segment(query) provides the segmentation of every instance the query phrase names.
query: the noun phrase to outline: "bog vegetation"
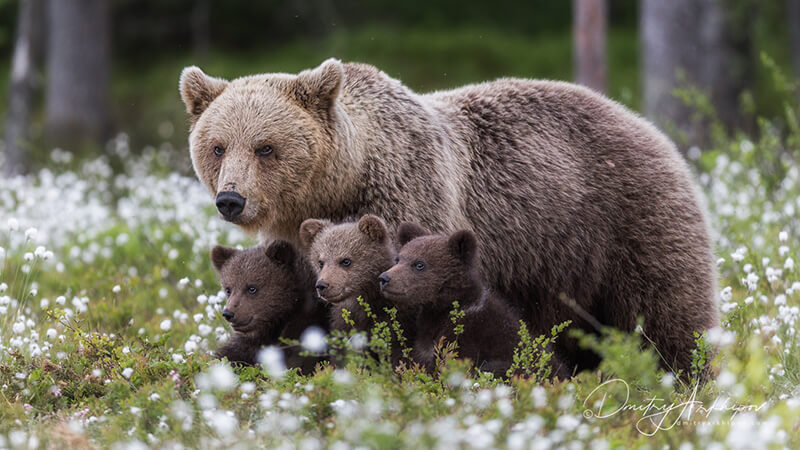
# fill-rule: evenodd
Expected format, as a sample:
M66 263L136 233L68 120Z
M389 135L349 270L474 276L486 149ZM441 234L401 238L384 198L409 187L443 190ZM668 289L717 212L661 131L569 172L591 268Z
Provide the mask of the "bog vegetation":
M660 370L656 352L641 349L647 333L588 335L582 339L605 358L600 368L565 382L547 382L545 345L559 334L531 337L523 328L513 371L526 375L501 380L477 371L459 357L456 343L441 346L436 375L411 368L395 372L386 362L393 324L378 324L370 335L338 334L325 340L312 333L297 343L312 352L337 352L341 367L324 364L312 375L283 369L279 351L262 354L263 366L235 369L210 357L210 351L231 334L220 314L224 299L207 255L214 244L250 246L254 241L217 218L208 194L192 175L172 171L189 157L167 146L131 149L127 135L118 135L98 158L84 159L55 148L49 154L49 169L4 180L0 188L0 448L59 446L202 448L222 446L306 448L457 448L627 448L633 446L699 448L800 447L800 353L796 328L800 307L799 245L800 231L800 126L796 85L776 72L775 83L784 100L782 117L761 120L752 136L716 133L710 149L691 149L688 155L711 213L717 247L722 326L698 337L693 373L682 379ZM708 364L716 376L707 383L697 383L698 375ZM713 113L698 102L699 111L713 119Z

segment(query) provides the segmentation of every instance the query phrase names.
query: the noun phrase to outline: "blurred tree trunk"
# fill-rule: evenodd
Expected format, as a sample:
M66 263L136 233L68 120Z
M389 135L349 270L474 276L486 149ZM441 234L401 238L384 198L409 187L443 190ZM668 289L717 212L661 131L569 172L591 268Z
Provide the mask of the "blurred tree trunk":
M795 72L795 76L800 77L800 0L787 0L787 12L791 46L791 53Z
M674 95L675 89L695 86L708 96L722 122L730 128L743 126L739 105L740 94L752 83L751 19L755 16L749 8L755 7L747 0L642 0L640 11L640 33L643 63L644 109L646 115L663 126L674 127L686 137L687 143L705 145L711 138L708 123L699 123L692 117L695 111Z
M41 62L43 50L44 20L44 0L22 0L19 5L18 26L14 47L8 96L9 102L5 133L5 157L4 170L5 174L24 172L28 167L28 145L31 139L31 118L37 91L41 83Z
M110 3L106 0L49 0L50 27L47 59L48 67L48 81L46 93L46 131L50 142L56 145L80 145L89 143L100 144L109 132L109 110L108 99L110 68Z
M599 92L605 92L607 80L606 45L607 23L607 0L573 0L573 54L576 82L591 88Z
M195 4L192 10L191 19L192 36L194 56L202 62L207 58L210 47L210 39L209 35L211 30L210 17L211 7L210 0L198 0Z

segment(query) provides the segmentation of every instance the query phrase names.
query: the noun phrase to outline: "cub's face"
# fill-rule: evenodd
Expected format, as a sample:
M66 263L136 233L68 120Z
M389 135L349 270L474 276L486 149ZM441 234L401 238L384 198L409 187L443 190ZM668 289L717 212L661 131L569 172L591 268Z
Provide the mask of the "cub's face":
M478 281L477 272L477 239L472 231L459 231L449 235L428 235L426 230L414 224L402 223L398 229L398 239L402 247L396 260L396 264L380 276L381 291L384 296L399 307L408 307L428 303L433 303L440 299L449 301L456 300L459 293L468 291Z
M259 246L243 250L220 246L216 246L211 253L211 259L219 275L220 282L227 299L223 313L223 317L230 322L235 331L245 334L256 334L270 330L290 313L299 299L297 292L297 279L294 273L295 251L287 242L275 241L267 247Z
M356 223L331 224L330 222L311 219L304 221L300 228L300 240L309 250L309 259L316 268L317 276L316 288L319 296L330 303L338 303L370 294L377 294L379 290L378 277L381 273L392 265L395 255L387 227L382 220L372 215L365 215Z
M341 62L330 60L318 68L295 75L279 74L256 75L229 81L207 76L197 67L187 67L181 75L180 88L182 97L192 120L189 142L193 165L198 177L214 195L220 217L252 232L267 229L302 199L312 198L312 180L323 168L332 145L331 134L325 127L341 82L342 68Z

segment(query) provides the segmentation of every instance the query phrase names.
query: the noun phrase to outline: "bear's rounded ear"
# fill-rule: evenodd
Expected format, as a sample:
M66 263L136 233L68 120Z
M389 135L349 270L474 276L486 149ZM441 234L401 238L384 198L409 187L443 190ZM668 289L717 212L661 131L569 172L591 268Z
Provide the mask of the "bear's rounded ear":
M403 246L404 245L417 237L426 235L430 234L426 229L419 225L415 223L407 222L402 222L398 227L397 234L397 238L399 245Z
M296 252L293 246L287 242L278 240L279 241L274 241L267 246L266 251L266 255L272 260L281 265L291 265L294 261L296 256Z
M239 250L233 248L222 246L217 245L212 249L211 254L211 259L214 266L217 271L220 271L227 261L236 254Z
M337 97L339 92L343 77L344 69L341 61L333 58L324 61L318 68L303 71L299 73L296 80L295 95L296 99L308 109L320 111L326 111L330 109Z
M358 223L358 230L367 236L373 241L382 243L388 241L388 229L382 220L374 215L369 214L362 216Z
M180 76L179 87L182 99L186 106L187 112L192 115L195 119L201 115L215 98L219 96L228 85L228 81L220 78L211 77L207 75L199 68L195 66L190 66L183 69Z
M469 264L473 262L477 254L477 249L478 245L477 238L474 232L467 230L462 230L454 233L448 238L448 245L452 254L461 261Z
M300 225L299 234L301 244L307 249L311 247L311 245L319 232L326 227L329 223L328 221L313 219L307 219Z

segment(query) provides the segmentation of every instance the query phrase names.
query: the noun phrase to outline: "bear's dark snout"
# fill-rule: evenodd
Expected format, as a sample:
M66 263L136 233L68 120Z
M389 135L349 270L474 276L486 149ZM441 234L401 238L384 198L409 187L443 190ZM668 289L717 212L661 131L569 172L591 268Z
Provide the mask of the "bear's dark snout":
M323 296L325 292L329 286L329 283L320 280L316 283L315 287L317 291L318 295Z
M378 278L379 283L382 290L391 280L391 279L387 273L382 273Z
M230 322L232 321L234 317L234 313L231 311L226 309L222 312L222 316L228 321Z
M216 205L218 210L226 220L234 220L244 209L246 199L237 193L232 191L225 191L219 193L216 198Z

